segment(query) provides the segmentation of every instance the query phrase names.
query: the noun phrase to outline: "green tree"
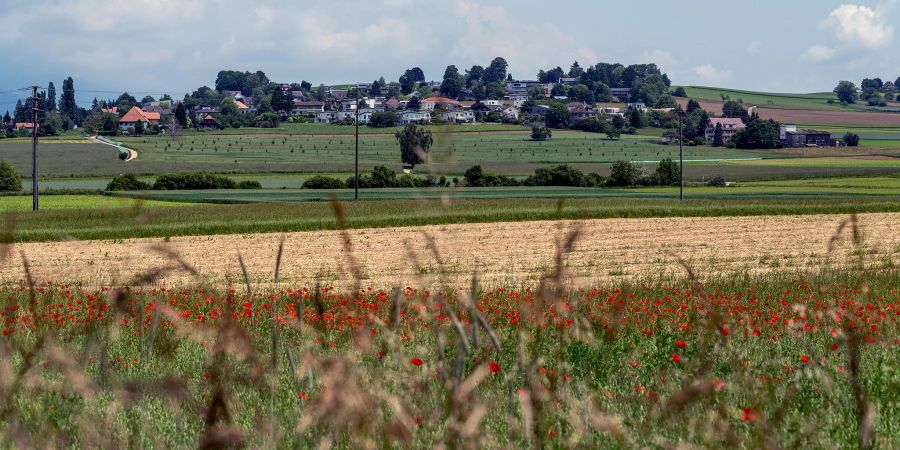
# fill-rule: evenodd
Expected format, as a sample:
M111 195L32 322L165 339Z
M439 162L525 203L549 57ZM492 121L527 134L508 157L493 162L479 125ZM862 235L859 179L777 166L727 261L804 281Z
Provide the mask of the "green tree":
M611 102L613 98L611 92L610 87L606 84L602 82L598 82L594 84L594 89L595 99L599 102Z
M610 186L623 187L635 185L640 177L640 173L636 165L629 161L625 160L618 160L611 167L611 172L609 180Z
M679 86L673 92L672 90L672 95L675 97L684 98L682 97L687 97L687 93L683 87Z
M0 161L0 192L18 192L22 190L22 184L20 176L14 167L6 161Z
M840 81L833 91L838 97L840 101L850 104L855 103L858 98L859 91L855 84L849 81L843 80L845 81Z
M80 112L75 100L75 95L74 80L70 77L69 77L63 81L63 91L60 100L59 109L63 119L63 123L66 130L71 129L71 124L81 124Z
M685 111L688 115L689 114L697 110L702 109L702 108L699 102L693 99L690 99L687 104L686 107Z
M843 139L846 146L851 147L855 147L859 146L860 138L858 134L852 133L846 133Z
M152 186L148 183L142 181L133 174L123 174L113 178L106 188L107 191L141 191L150 190Z
M400 90L403 95L408 95L412 93L415 87L415 82L405 74L399 78Z
M536 126L538 125L532 127L531 139L535 141L546 141L552 137L552 130L546 127L542 126Z
M54 83L50 81L47 90L47 111L57 111L57 98L56 89Z
M274 128L278 127L279 121L278 116L273 112L266 112L260 114L256 117L254 122L256 127L263 128Z
M744 107L741 101L728 100L723 104L722 111L722 117L729 118L738 118L742 119L745 123L749 121L749 116L748 112Z
M585 85L583 84L577 84L569 88L568 95L571 99L593 105L596 103L594 92Z
M402 130L395 133L395 136L400 146L401 152L401 160L405 166L412 167L427 162L428 151L433 143L433 137L430 131L418 127L414 124L409 124Z
M454 99L458 97L462 88L461 84L459 71L455 65L451 65L446 68L440 88L440 92L445 96Z
M717 123L715 128L712 146L715 147L720 147L724 145L724 131L721 123Z
M508 62L502 57L496 57L485 70L482 79L482 81L488 84L494 82L503 83L507 77Z
M628 125L636 129L640 129L647 126L648 122L647 114L642 112L637 108L629 108L627 111Z
M484 74L485 69L479 65L473 65L466 73L466 87L471 88L475 82L481 82Z
M568 127L571 114L566 105L561 102L554 102L550 107L545 117L545 122L548 127L555 128L566 128Z
M279 112L288 112L291 108L291 101L290 97L286 95L280 87L276 87L276 88L272 94L271 105L274 111Z
M746 128L737 131L732 139L738 149L771 149L776 148L779 142L779 124L772 120L763 120L754 114Z
M399 116L393 111L388 110L388 111L379 112L375 112L372 116L369 125L374 128L383 128L392 127L396 125L399 120Z
M181 127L187 127L188 125L187 114L185 106L183 102L179 102L176 107L174 115L178 123Z
M656 182L661 185L675 185L679 183L680 176L679 165L670 158L666 158L661 160L655 172L654 177Z

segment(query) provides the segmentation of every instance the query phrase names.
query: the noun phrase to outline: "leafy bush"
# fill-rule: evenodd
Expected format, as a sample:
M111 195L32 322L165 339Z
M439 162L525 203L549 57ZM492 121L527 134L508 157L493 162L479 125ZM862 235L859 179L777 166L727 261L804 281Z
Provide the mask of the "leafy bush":
M552 132L549 128L542 126L533 126L532 128L531 139L535 141L546 141L552 137Z
M728 185L727 181L724 177L720 176L719 176L712 178L707 184L708 186L715 187L727 187Z
M583 185L584 175L580 170L567 165L559 165L546 168L541 168L536 170L534 175L527 178L523 184L529 186L558 186L579 187Z
M14 167L6 161L0 161L0 192L18 192L22 190L22 184L20 176Z
M654 174L655 184L662 185L675 185L679 183L680 177L679 165L670 158L666 158L661 160Z
M262 189L261 183L259 181L251 180L245 180L237 183L236 186L237 189L249 189L247 190L256 189Z
M391 111L384 111L382 112L377 112L372 115L369 125L375 128L386 128L395 126L399 120L399 116L395 112Z
M158 177L153 185L153 190L192 190L215 189L234 189L238 186L234 180L223 176L203 173L186 173L182 174L169 174Z
M151 185L138 179L134 174L124 174L114 177L113 179L106 187L106 191L142 191L151 189Z
M306 189L342 189L346 186L340 179L324 176L314 176L305 181L301 188Z
M260 114L256 117L255 121L255 125L260 128L277 128L279 124L279 120L277 115L272 112L268 112Z
M518 181L509 177L495 174L485 173L480 165L476 165L467 170L464 175L467 187L486 187L509 186L517 186L521 184Z
M630 161L621 160L614 163L611 168L611 172L608 184L611 186L619 186L617 187L631 186L636 184L640 177L640 172L636 165Z
M855 147L859 146L860 138L858 134L852 133L846 133L843 139L846 146L851 147Z

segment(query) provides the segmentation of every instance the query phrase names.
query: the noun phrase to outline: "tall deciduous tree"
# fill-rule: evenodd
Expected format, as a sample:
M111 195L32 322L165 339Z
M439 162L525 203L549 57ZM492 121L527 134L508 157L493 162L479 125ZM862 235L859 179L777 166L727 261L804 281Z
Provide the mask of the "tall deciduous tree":
M440 92L444 95L451 98L457 98L461 90L460 75L456 65L451 65L446 68L440 88Z
M63 117L64 129L69 129L72 127L65 127L69 123L78 123L80 120L78 109L75 99L75 94L74 81L71 76L63 81L62 95L60 99L59 108L60 112Z
M508 65L507 61L501 57L496 57L485 70L485 71L481 80L488 84L494 82L499 82L501 83L506 80Z
M858 97L858 89L855 84L849 81L844 80L839 82L839 83L835 88L833 92L837 95L840 100L847 103L855 103Z
M404 165L412 167L427 162L428 151L433 143L433 137L431 132L418 127L414 124L409 124L403 130L396 132L395 136L401 148L401 159Z
M712 146L715 147L720 147L724 145L724 131L721 123L717 123L715 128Z
M53 82L49 82L47 90L47 111L57 111L57 97L56 90L55 86Z

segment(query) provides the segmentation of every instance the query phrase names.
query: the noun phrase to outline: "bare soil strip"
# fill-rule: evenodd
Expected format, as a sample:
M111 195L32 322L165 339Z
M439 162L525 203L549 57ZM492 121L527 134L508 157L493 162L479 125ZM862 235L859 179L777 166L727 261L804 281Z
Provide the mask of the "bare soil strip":
M475 269L487 286L513 286L532 285L551 268L558 239L571 227L582 226L584 234L569 258L568 271L576 283L617 283L682 271L671 258L660 252L664 249L678 253L696 267L700 275L744 271L758 274L773 270L821 268L829 264L854 264L857 260L846 238L833 255L826 254L829 243L844 215L703 218L612 219L565 222L529 222L455 225L357 230L350 231L355 256L365 275L363 286L386 287L394 285L435 286L444 278L453 287L465 288ZM124 283L151 269L173 263L152 248L161 245L179 253L219 288L230 284L239 289L242 283L236 252L241 251L255 285L270 283L280 234L253 234L183 237L170 239L136 239L120 241L83 241L18 244L9 255L27 254L38 282L79 282L92 286ZM320 278L323 283L344 286L352 285L339 231L287 233L282 272L283 287L310 287ZM900 259L900 213L860 215L865 241L864 257L869 264L892 264ZM4 262L0 283L19 283L23 278L21 259L9 256ZM169 286L196 282L180 272L156 283ZM444 264L444 276L427 243L425 233L433 236ZM419 265L412 263L410 255L414 255Z
M797 124L864 126L893 125L900 125L900 114L896 113L865 112L859 111L794 110L767 108L761 107L754 110L764 119L773 119L782 123ZM717 115L721 115L723 102L699 101L702 108ZM678 99L682 106L686 105L688 99ZM746 103L747 107L752 106Z

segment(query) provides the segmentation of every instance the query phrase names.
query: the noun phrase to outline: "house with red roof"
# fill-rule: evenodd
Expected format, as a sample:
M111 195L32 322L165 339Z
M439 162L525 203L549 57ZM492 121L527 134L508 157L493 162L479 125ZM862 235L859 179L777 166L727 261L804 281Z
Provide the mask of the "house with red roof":
M119 121L119 128L122 130L134 130L134 128L138 122L144 123L146 125L158 125L160 121L160 113L156 112L145 112L139 107L135 106L125 114Z
M34 128L35 127L34 123L29 122L26 122L22 123L15 123L15 128L17 131L24 130L30 130Z
M221 128L221 127L217 120L211 115L207 115L201 122L198 127L199 129L204 130L215 130Z
M713 141L715 134L715 130L718 124L722 124L723 134L723 138L726 142L732 139L736 132L747 127L740 118L711 118L709 123L706 128L705 133L705 139L709 142Z

